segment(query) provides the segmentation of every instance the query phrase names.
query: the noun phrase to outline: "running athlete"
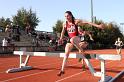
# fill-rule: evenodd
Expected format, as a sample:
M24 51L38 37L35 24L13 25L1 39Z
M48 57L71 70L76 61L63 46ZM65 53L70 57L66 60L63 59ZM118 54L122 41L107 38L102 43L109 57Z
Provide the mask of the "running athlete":
M116 47L117 54L121 54L121 51L123 44L124 46L123 42L122 42L120 37L119 36L115 43Z
M81 41L79 36L78 35L79 31L81 34L81 30L77 27L80 26L82 26L86 24L88 24L96 27L100 29L103 29L103 25L102 24L98 25L93 23L84 21L79 19L75 19L71 11L66 11L65 13L65 17L66 21L67 22L63 23L63 26L61 34L59 41L59 43L61 43L64 36L65 31L67 31L69 38L69 39L65 47L65 54L62 65L61 70L57 75L60 76L63 74L64 74L64 68L68 58L69 54L71 51L74 45L79 51L79 53L84 54L84 50L82 49L87 46L83 45L85 46L83 48L82 47L81 49L80 43Z

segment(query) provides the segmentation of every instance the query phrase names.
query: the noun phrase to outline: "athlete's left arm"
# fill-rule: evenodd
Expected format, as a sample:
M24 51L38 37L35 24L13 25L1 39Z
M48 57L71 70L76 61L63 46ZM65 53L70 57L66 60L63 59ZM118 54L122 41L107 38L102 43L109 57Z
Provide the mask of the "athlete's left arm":
M102 24L99 25L94 23L85 21L78 19L76 19L75 22L75 24L82 25L80 26L87 24L94 26L101 29L104 29L104 25Z

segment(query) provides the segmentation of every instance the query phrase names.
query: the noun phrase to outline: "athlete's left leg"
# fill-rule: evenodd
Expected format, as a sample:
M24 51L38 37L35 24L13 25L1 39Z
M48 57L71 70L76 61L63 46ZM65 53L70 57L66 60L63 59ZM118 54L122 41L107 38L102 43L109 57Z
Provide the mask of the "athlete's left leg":
M86 49L88 45L89 44L85 41L81 42L79 44L81 48ZM78 61L82 63L82 69L84 72L85 68L84 59L80 58L79 59Z
M63 74L64 74L64 70L66 63L68 59L69 54L71 51L73 47L73 44L69 43L67 43L65 49L65 55L63 59L61 70L57 75L60 76Z
M77 36L75 36L71 38L70 41L79 51L79 53L85 54L84 53L84 49L82 48L81 47L79 43L81 42L80 38Z

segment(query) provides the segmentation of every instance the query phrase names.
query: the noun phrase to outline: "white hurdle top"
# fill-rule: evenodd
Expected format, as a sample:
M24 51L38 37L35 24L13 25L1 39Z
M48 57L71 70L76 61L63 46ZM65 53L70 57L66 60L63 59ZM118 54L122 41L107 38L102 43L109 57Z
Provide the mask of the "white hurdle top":
M82 54L76 53L70 53L69 56L69 58L82 58L86 59L84 58L88 59L92 59L93 58L103 60L121 60L121 55L115 54L88 54L84 57ZM64 57L65 53L51 52L33 52L19 51L14 51L14 54L17 55L24 55L37 56L47 56L60 57Z

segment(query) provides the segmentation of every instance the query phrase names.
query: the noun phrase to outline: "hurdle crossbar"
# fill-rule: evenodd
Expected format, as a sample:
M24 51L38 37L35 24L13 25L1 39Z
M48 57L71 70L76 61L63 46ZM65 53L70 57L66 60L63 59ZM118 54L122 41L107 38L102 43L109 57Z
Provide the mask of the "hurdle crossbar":
M69 58L81 58L85 59L86 58L87 59L93 59L93 58L101 60L101 59L104 60L121 60L121 55L115 54L86 54L85 57L84 56L84 55L77 53L70 53L69 56ZM49 52L33 52L19 51L14 51L14 54L17 55L24 55L37 56L47 56L60 57L64 57L65 53Z
M92 75L93 74L94 76L101 77L101 80L98 82L107 82L113 78L110 76L106 76L105 69L105 60L121 60L121 55L115 54L85 54L85 55L77 53L70 53L69 56L69 58L80 58L84 59L84 60L86 63ZM27 64L29 60L30 56L44 56L59 57L64 57L65 55L65 53L51 52L33 52L19 51L14 51L14 55L19 55L20 57L20 66L19 68L15 68L9 69L5 72L8 73L16 72L26 70L32 69L32 68L31 66L27 66ZM94 59L92 58L97 59L101 61L101 72L96 72L93 67L89 60L90 59ZM27 56L24 62L23 62L22 58L23 60L22 56L23 56L25 55Z

